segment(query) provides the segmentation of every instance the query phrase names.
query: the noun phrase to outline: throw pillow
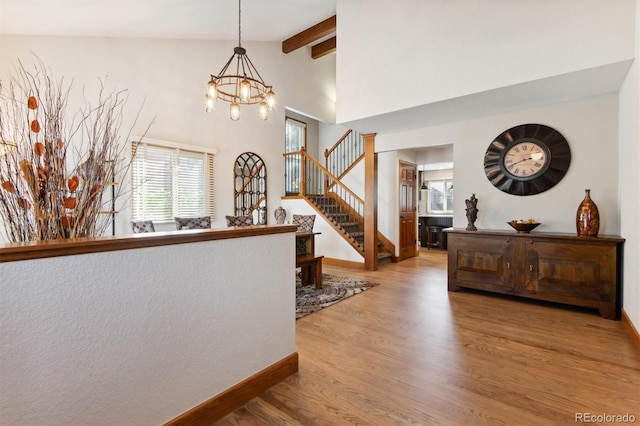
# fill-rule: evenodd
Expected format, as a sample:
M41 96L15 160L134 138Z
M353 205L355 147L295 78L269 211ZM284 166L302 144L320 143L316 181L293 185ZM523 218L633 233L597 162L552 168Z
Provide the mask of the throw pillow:
M314 223L315 221L316 215L300 215L294 214L292 223L298 225L297 232L305 232L309 233L313 232Z
M237 226L249 226L254 224L253 221L253 216L249 215L245 215L247 216L226 216L227 225L228 227Z
M134 234L138 233L142 233L155 232L155 228L153 222L150 220L141 220L139 221L131 221L131 224L132 230Z
M204 217L185 218L175 217L174 218L177 230L202 229L211 229L211 219L209 215Z

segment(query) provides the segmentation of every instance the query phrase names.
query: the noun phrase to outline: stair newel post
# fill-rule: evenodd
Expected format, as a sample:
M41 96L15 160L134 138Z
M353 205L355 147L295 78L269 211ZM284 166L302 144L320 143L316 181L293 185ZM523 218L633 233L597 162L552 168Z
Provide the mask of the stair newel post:
M300 175L300 179L299 186L300 190L299 195L306 195L306 162L307 164L306 157L306 151L305 147L301 147L301 154L299 158L300 164L299 163Z
M375 132L368 134L363 134L364 142L365 193L364 214L364 250L365 268L368 270L378 270L377 231L377 155L375 152Z
M323 195L327 195L328 194L329 186L329 177L325 175L323 181L324 181L323 190ZM329 170L329 160L328 162L329 150L327 149L324 150L325 164L325 169Z

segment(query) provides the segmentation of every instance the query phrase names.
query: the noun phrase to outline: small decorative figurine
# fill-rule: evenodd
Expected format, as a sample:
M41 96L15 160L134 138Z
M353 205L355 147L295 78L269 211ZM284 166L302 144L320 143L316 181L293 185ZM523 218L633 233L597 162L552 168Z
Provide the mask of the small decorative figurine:
M477 208L477 199L473 193L470 199L465 199L466 207L466 216L468 220L468 224L466 228L467 231L476 231L477 229L474 224L477 218L477 214L479 210Z
M281 206L279 206L275 211L274 213L277 225L278 224L283 224L285 223L286 213L285 209Z

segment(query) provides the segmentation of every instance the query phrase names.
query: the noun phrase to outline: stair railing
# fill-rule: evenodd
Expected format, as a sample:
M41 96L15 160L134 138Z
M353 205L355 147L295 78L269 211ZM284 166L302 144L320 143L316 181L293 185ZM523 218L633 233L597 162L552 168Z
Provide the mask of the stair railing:
M358 162L364 158L364 140L360 133L350 129L330 148L324 151L325 161L325 168L332 174L337 177L337 181L341 180Z
M342 199L354 212L361 216L364 216L364 201L346 186L334 175L302 149L299 151L284 153L286 167L285 174L285 186L287 189L287 195L301 195L305 196L322 195L326 195L330 192ZM297 191L293 192L294 187Z

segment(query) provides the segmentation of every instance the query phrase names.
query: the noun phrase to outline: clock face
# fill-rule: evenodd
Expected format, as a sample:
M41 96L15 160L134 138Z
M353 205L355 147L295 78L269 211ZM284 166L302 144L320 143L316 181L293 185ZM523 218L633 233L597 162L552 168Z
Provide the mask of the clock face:
M556 185L564 176L569 168L571 157L570 149L566 140L559 132L552 128L541 124L525 124L510 128L497 136L487 149L484 159L484 167L486 176L494 186L504 192L515 195L534 195L545 191Z
M535 142L531 140L517 143L513 145L506 151L502 160L504 170L514 179L529 179L545 171L548 164L548 153L546 149Z

